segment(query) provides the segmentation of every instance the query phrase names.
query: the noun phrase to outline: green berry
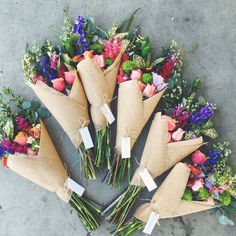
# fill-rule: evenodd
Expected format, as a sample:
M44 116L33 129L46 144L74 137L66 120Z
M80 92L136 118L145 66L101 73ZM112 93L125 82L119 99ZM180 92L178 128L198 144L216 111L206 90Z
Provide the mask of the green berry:
M192 192L190 188L186 188L183 196L183 200L188 201L192 201L193 195L192 197Z
M151 84L153 80L152 75L149 73L143 73L141 79L142 82L146 84Z
M135 62L133 61L128 60L126 61L122 64L122 68L126 73L130 71L131 71L137 67Z

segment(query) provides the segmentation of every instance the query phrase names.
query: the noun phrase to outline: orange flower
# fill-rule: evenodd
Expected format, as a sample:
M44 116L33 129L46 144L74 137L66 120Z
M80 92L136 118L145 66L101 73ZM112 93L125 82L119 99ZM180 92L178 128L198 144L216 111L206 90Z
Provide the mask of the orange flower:
M41 132L40 125L37 125L32 128L31 129L32 134L35 139L39 139L40 137Z
M26 134L22 131L20 131L15 137L14 141L23 146L27 145L27 138L28 138Z
M89 59L93 58L94 54L93 56L93 51L91 50L89 51L85 51L83 55L84 55L84 58L91 58Z

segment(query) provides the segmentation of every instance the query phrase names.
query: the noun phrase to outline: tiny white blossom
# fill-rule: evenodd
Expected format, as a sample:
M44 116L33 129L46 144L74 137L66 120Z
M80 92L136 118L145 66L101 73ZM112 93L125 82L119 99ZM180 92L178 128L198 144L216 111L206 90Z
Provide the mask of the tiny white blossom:
M31 136L27 138L27 143L30 144L31 144L36 140Z

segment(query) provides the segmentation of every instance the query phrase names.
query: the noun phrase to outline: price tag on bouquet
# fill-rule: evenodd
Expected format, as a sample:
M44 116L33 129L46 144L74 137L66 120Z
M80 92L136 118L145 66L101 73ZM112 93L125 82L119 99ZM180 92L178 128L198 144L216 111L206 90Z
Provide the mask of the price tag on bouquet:
M121 153L122 159L131 158L131 150L130 145L131 147L130 142L130 137L121 137Z
M111 110L107 104L108 103L104 103L101 107L101 110L104 115L106 118L107 122L111 125L115 120L115 118Z
M143 233L150 235L154 229L156 224L160 224L158 222L160 216L159 214L152 211L151 214L143 231Z
M140 172L140 175L143 181L149 192L150 192L157 188L157 186L150 173L149 172L145 167L144 170L143 168Z
M94 147L94 145L89 131L88 127L83 127L79 129L79 131L81 135L85 148L88 149Z
M64 185L80 196L82 196L85 190L85 188L80 185L73 180L69 177L68 177Z

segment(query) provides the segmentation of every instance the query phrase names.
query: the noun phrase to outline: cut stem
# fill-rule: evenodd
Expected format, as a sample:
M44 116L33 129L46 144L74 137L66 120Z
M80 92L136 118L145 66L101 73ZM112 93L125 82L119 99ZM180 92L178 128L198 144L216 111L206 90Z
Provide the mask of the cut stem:
M91 201L82 196L80 196L75 193L73 193L69 202L71 206L75 209L85 228L88 232L91 232L99 228L101 219L100 213L101 215L101 210L96 207Z
M122 228L117 229L117 228L113 231L111 232L111 236L131 236L133 235L138 231L144 228L144 223L140 220L136 218L134 218L132 219L121 227Z
M140 195L143 188L144 187L131 185L125 190L123 197L118 201L110 215L105 219L109 221L109 222L115 224L117 229L121 228L127 217L130 210Z
M127 172L128 178L128 184L130 183L131 177L131 158L127 158L123 159L121 158L121 154L115 154L115 155L112 167L106 174L105 178L104 178L107 182L107 183L112 185L113 189L115 187L121 187L121 186L124 182L124 180Z
M111 136L111 132L109 127L106 127L96 132L96 154L95 163L96 167L100 167L106 165L108 170L112 169L111 168L111 142L110 144Z
M86 149L83 143L82 143L79 150L80 152L81 162L81 166L83 169L84 175L86 179L91 179L95 180L96 178L96 172L94 166L94 160L93 151L92 153L91 149Z

